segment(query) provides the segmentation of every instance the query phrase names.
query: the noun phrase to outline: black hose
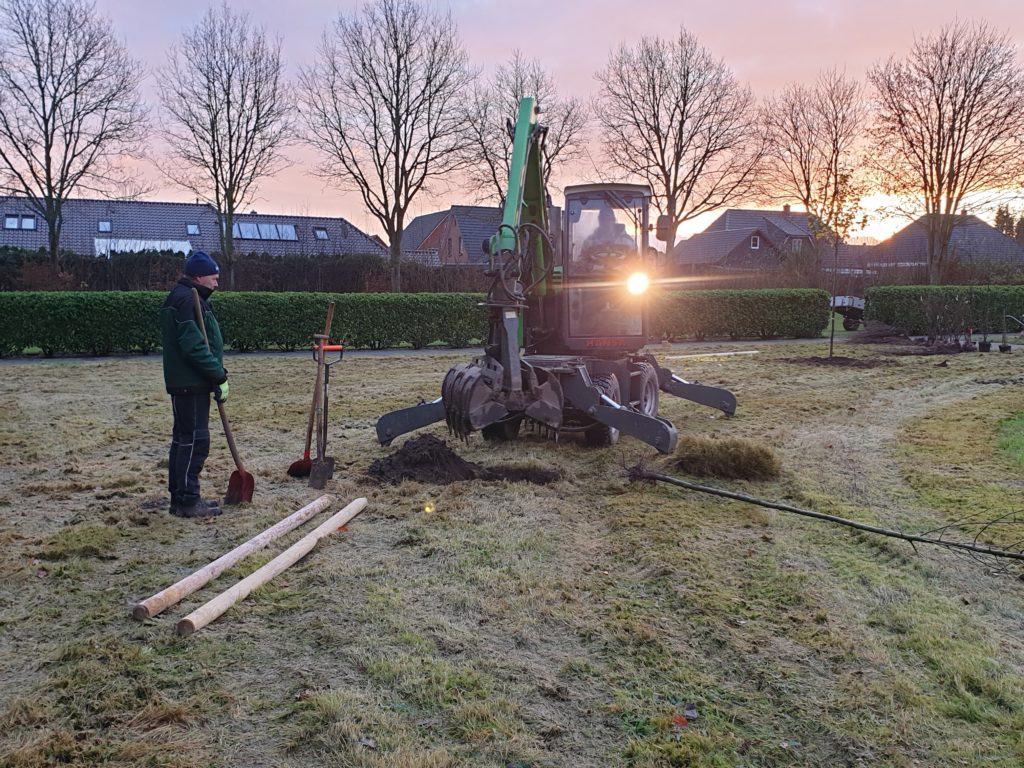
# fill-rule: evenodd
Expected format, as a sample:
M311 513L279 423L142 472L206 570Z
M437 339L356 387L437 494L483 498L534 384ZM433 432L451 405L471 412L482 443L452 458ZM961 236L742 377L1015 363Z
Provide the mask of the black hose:
M816 519L834 523L859 530L916 543L930 544L947 548L1015 560L1024 561L1024 553L1010 551L988 546L951 541L892 530L857 522L849 519L805 509L782 503L767 500L741 493L685 481L668 475L646 471L639 467L630 469L629 478L634 481L643 479L664 482L687 489L753 504Z

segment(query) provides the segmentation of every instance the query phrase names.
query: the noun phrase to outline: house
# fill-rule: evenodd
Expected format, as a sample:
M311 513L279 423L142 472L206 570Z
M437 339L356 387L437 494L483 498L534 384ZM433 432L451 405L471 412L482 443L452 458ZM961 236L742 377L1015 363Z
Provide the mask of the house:
M403 232L403 257L435 266L467 265L482 266L488 264L488 257L483 248L483 243L497 232L501 224L502 212L498 207L456 205L446 210L421 215L412 220Z
M1004 264L1024 266L1024 247L992 226L975 216L958 216L953 228L949 246L949 262L964 265ZM922 216L872 249L867 266L871 268L915 268L926 267L928 263L928 249L927 216Z
M727 209L705 230L679 242L672 251L669 262L684 272L745 271L777 269L794 254L809 253L813 250L814 240L807 213L791 211L788 205L781 210Z
M152 250L188 253L194 250L220 252L217 212L209 204L139 201L69 199L64 204L60 247L75 254L108 257L113 253L128 253ZM236 214L233 226L234 249L238 253L267 253L273 255L310 255L348 253L384 254L384 249L373 239L342 218L262 214L253 212ZM0 197L3 227L0 231L0 245L35 250L48 248L48 227L23 197Z

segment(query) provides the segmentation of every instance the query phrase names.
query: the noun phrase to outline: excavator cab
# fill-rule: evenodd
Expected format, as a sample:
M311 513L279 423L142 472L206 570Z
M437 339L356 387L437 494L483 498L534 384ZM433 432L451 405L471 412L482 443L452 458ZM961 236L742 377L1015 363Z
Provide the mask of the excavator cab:
M576 185L566 189L561 250L566 312L563 323L566 352L594 352L603 349L617 353L635 352L645 345L647 336L645 307L648 269L648 217L651 190L644 185Z

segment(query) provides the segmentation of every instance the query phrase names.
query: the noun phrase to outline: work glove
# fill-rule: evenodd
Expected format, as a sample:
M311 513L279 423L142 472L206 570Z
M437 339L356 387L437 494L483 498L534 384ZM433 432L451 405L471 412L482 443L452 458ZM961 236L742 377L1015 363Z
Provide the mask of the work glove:
M220 403L227 400L229 392L229 386L227 381L222 382L222 383L215 385L214 392L214 398L216 402Z

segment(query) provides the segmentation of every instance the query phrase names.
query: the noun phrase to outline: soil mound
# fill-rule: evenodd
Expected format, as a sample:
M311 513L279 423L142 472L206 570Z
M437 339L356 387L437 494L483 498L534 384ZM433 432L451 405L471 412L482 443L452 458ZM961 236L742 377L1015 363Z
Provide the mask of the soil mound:
M907 345L914 343L904 331L876 321L867 321L862 329L848 337L848 343L859 344L884 344Z
M786 362L801 364L825 366L856 368L873 368L884 364L883 360L868 358L854 358L842 356L825 357L823 356L810 356L812 357L794 358L788 358Z
M446 485L457 481L474 480L505 480L513 482L529 482L537 484L546 484L560 478L560 473L554 470L522 466L500 466L489 468L461 459L445 442L432 435L422 435L407 441L397 452L371 463L367 471L367 476L383 482L394 483L409 480L424 483Z

